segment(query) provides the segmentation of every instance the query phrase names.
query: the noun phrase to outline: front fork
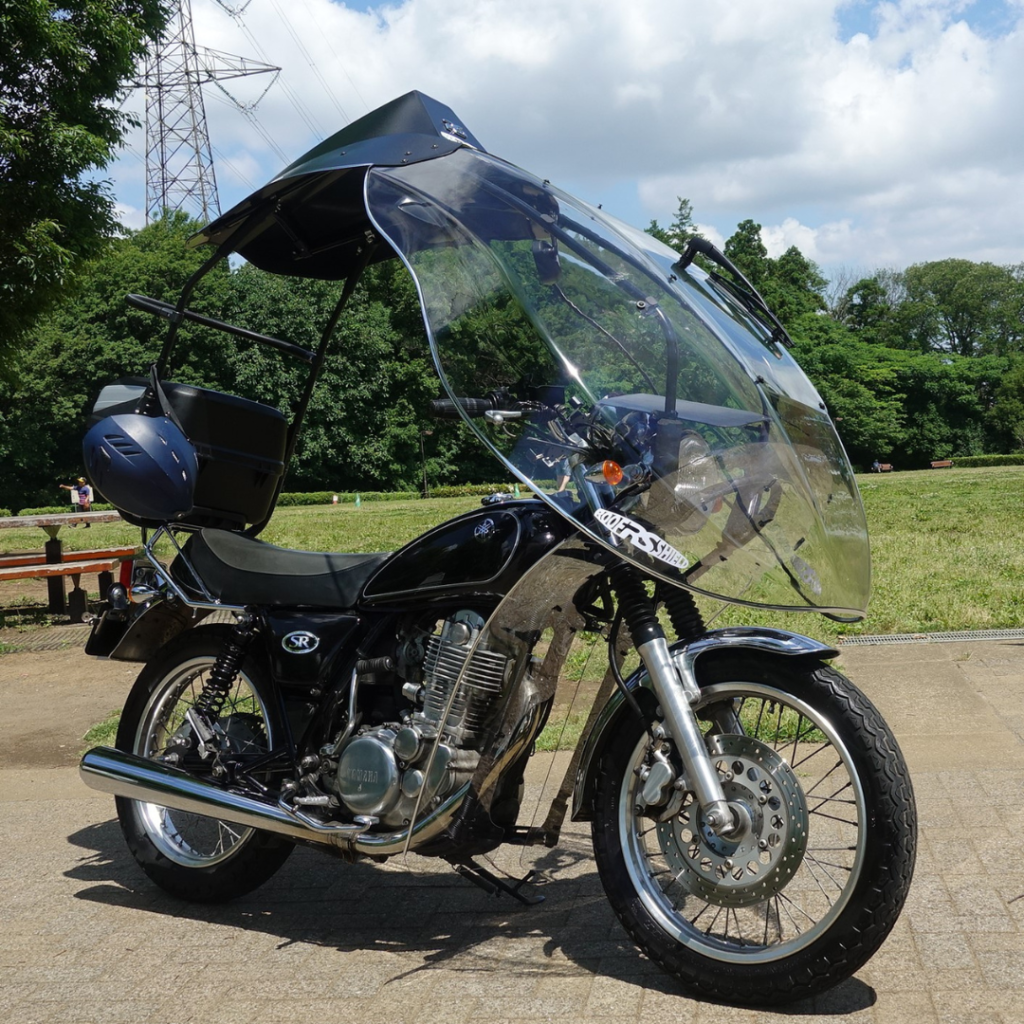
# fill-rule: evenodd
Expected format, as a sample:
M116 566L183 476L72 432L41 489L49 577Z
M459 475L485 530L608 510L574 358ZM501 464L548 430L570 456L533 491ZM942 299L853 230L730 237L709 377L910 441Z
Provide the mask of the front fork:
M739 826L739 822L725 797L719 775L708 753L693 707L701 695L693 679L684 679L671 655L667 641L663 635L639 645L637 650L645 665L660 706L666 728L681 757L689 784L702 811L706 824L718 835L731 835Z
M621 613L647 671L659 703L666 730L676 746L685 770L687 785L693 791L707 825L718 835L732 835L742 826L741 815L735 813L726 799L719 775L709 755L693 707L700 698L700 690L691 672L681 670L672 656L668 642L656 616L655 605L648 595L642 578L631 566L621 564L610 572L618 596Z

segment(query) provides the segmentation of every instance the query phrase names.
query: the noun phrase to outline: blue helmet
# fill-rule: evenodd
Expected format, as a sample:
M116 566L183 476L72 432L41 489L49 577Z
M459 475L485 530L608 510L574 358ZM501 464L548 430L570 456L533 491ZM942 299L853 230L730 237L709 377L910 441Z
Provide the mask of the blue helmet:
M95 488L112 504L130 518L156 523L169 522L186 514L192 509L198 464L195 450L180 428L166 416L154 417L133 413L123 413L106 417L91 427L83 441L83 453L87 472Z

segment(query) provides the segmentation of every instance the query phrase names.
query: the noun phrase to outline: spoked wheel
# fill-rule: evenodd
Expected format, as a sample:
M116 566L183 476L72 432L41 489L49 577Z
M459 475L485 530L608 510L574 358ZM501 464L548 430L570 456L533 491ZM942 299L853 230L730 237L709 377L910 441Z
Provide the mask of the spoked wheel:
M279 868L291 851L293 844L275 835L209 817L119 797L116 801L120 823L132 854L149 877L167 891L180 898L204 902L217 902L235 898L259 886ZM144 667L131 692L122 715L117 737L118 748L208 776L212 765L198 756L194 734L186 716L198 698L225 640L226 629L211 625L190 631L173 641L158 658ZM228 740L231 756L261 754L270 750L278 728L265 675L255 662L247 658L233 682L216 723Z
M647 730L634 717L615 739L602 765L593 834L601 880L618 915L641 949L699 994L729 1002L764 1006L811 995L851 975L877 950L900 914L913 872L917 820L909 777L897 744L875 708L848 680L827 667L733 655L700 666L702 697L698 710L710 754L740 827L732 836L718 836L708 827L692 794L681 789L649 806L652 787L645 785L658 759Z

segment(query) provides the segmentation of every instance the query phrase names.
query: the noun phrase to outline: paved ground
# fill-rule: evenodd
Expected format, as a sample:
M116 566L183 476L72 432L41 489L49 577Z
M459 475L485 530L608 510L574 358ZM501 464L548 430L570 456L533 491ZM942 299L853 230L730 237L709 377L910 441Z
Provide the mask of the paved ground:
M858 975L824 997L774 1013L730 1009L691 1000L633 950L603 898L584 830L572 830L556 850L531 855L550 878L542 908L526 909L489 897L431 861L350 865L301 849L263 890L229 906L211 909L178 903L151 887L129 859L113 817L111 799L84 788L71 767L83 728L121 703L132 673L68 652L0 654L0 1020L11 1022L257 1022L406 1022L543 1021L743 1022L793 1019L921 1024L925 1022L1024 1022L1024 643L983 642L848 648L840 666L873 698L893 726L913 771L921 829L918 869L906 911L886 945ZM509 870L521 870L516 850L500 862ZM535 758L538 780L548 763Z

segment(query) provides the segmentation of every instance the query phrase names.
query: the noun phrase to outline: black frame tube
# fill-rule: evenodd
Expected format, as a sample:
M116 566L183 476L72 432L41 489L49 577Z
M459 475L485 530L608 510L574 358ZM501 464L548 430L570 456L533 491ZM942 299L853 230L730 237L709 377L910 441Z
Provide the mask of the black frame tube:
M315 361L316 353L293 343L221 321L187 309L179 309L169 303L147 296L136 294L129 294L126 298L126 302L135 308L167 319L174 325L186 320L249 340L268 345L311 365Z
M363 258L346 280L342 293L331 315L322 332L320 340L305 388L288 431L288 440L284 460L284 472L279 480L270 510L261 522L251 525L244 533L249 536L256 536L265 528L273 514L291 463L300 430L317 380L324 364L329 342L341 315L371 259L377 243L375 238L368 238L363 254Z

